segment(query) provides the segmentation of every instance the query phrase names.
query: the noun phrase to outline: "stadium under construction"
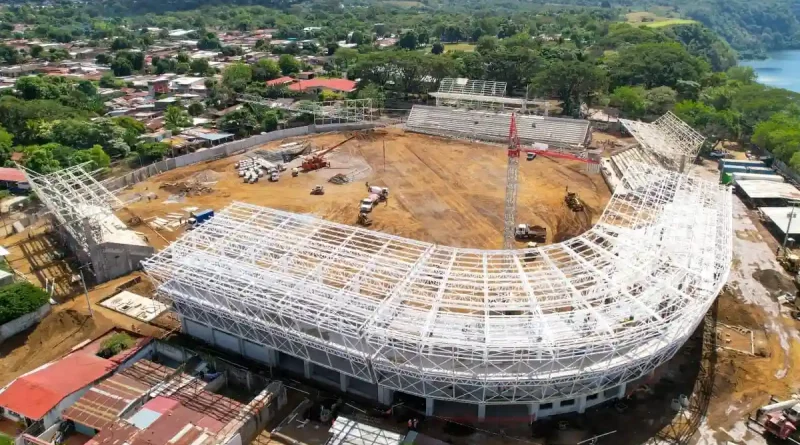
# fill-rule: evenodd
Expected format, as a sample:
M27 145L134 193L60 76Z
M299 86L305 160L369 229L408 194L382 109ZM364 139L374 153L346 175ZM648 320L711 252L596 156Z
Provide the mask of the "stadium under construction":
M277 366L336 386L341 390L392 405L396 392L423 398L428 416L447 408L470 409L480 420L499 410L523 410L533 418L583 410L624 395L628 384L647 375L673 357L695 330L726 281L731 263L732 203L729 189L692 174L691 163L704 139L670 113L652 124L622 121L640 144L612 157L601 172L614 182L614 194L598 222L588 231L564 242L517 250L485 250L449 247L239 202L217 212L215 217L142 263L156 285L158 295L174 304L186 333L271 366ZM441 107L414 107L405 127L412 131L481 139L485 129L463 130L496 121L507 128L512 115L501 111L472 111ZM543 142L577 151L586 139L586 128L578 121L554 120L523 139L524 144ZM487 86L472 85L465 99L474 105ZM457 102L459 93L451 87L446 99Z

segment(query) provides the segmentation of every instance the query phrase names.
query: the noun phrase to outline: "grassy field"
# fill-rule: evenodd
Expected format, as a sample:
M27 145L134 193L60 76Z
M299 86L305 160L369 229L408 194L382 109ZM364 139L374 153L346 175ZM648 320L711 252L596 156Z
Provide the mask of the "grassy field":
M639 11L641 12L632 12L625 15L628 23L636 25L644 25L650 27L662 27L697 23L696 21L687 19L660 16L651 12Z
M475 45L467 43L458 43L454 44L445 44L445 52L457 51L472 52L475 50Z

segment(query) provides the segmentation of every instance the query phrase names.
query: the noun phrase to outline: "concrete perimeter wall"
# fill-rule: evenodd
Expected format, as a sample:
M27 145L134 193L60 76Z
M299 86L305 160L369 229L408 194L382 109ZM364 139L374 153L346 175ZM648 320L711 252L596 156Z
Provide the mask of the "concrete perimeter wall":
M330 132L363 130L376 127L375 123L342 123L338 124L312 125L281 130L253 136L248 138L219 145L211 148L177 157L163 160L118 177L108 179L103 182L107 189L113 192L143 181L151 177L173 169L197 163L226 157L246 151L272 141L311 134Z
M24 315L6 323L0 326L0 343L36 324L50 312L51 308L50 304L46 303L35 311Z

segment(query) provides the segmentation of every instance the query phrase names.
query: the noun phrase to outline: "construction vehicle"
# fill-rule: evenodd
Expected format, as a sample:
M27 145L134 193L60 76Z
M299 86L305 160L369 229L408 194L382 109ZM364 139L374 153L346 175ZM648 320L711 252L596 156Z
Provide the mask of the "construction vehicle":
M519 224L515 230L515 239L520 240L535 240L539 242L546 242L546 228L541 226L532 226L525 224Z
M580 212L584 211L584 206L577 194L573 192L569 192L567 187L565 198L565 203L572 211L576 212Z
M528 242L526 245L526 249L530 249L525 252L524 256L524 260L527 262L534 261L538 256L538 252L537 250L533 250L531 249L536 249L538 247L538 243L534 242Z
M323 186L319 185L316 185L311 191L310 195L324 195L324 190Z
M357 224L364 226L368 226L372 225L373 222L369 217L367 213L360 212L358 216Z
M380 201L384 201L388 199L389 191L388 187L370 186L369 182L366 182L367 191L371 194L375 194L379 196Z
M312 171L324 168L330 168L330 161L325 160L324 156L349 141L355 138L357 136L351 136L343 141L328 148L312 154L303 160L301 167L304 172Z
M748 423L748 428L759 431L755 426L761 427L760 433L764 435L768 434L783 440L788 440L798 444L795 434L800 416L800 401L793 399L781 401L771 398L771 403L758 409L756 413L755 417L751 416Z
M272 182L277 182L279 179L279 174L277 170L272 170L269 174L269 181Z
M300 172L300 169L296 167L293 167L291 173L292 177L298 177Z
M527 152L527 159L528 161L532 161L536 158L537 154L534 152Z
M791 253L787 253L777 258L780 265L789 273L793 275L797 274L800 270L800 256Z
M368 197L363 199L360 203L360 213L370 213L377 204L380 198L377 194L372 194Z
M508 158L505 201L503 249L512 249L514 246L514 239L516 220L516 210L518 190L518 181L519 161L520 153L523 151L537 155L542 155L549 158L559 158L572 160L592 164L597 164L597 160L592 160L568 153L560 153L536 148L526 149L522 149L516 126L516 114L512 112L510 124L508 142Z
M214 215L214 211L211 209L205 209L207 210L195 211L191 212L190 216L187 220L187 224L189 229L193 229L197 227L207 221L211 219Z

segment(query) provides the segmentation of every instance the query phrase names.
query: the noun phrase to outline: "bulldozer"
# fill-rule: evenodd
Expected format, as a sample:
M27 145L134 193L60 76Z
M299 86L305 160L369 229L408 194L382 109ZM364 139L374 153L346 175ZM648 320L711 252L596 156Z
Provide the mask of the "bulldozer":
M789 273L793 275L797 274L800 270L800 256L795 255L790 253L778 257L777 259L780 265Z
M367 226L371 226L373 222L366 213L360 212L358 216L357 223L360 225L367 227Z
M580 212L584 211L584 206L577 194L573 192L569 192L567 187L565 198L565 203L572 211L576 212Z

